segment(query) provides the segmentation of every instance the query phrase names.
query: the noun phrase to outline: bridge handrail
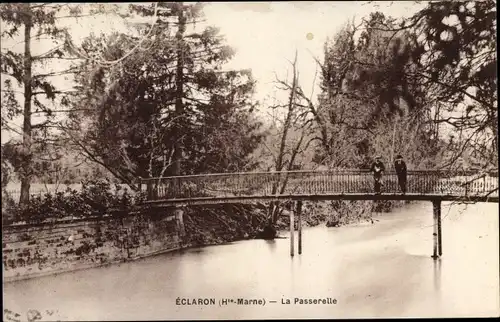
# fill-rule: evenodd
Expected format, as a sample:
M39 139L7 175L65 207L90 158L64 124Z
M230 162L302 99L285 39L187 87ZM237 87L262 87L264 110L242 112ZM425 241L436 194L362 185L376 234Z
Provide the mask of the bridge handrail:
M205 177L238 176L265 175L292 174L330 174L366 174L370 173L370 169L331 169L329 170L303 170L281 171L271 171L249 172L237 172L217 173L199 174L175 176L144 178L139 178L141 182L163 180L173 179L194 178ZM481 170L455 170L439 169L423 170L418 169L414 170L408 170L407 175L426 174L451 174L455 176L460 176L481 175L481 178L487 174L493 177L498 177L498 170L491 170L487 171ZM387 174L394 174L396 173L393 169L384 171Z

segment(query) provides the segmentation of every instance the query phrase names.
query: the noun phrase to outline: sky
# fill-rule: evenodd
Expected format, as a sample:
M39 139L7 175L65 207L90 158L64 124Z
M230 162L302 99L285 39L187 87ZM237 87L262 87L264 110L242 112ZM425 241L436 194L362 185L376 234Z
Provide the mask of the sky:
M326 39L333 36L350 19L360 22L362 18L377 10L396 18L411 15L425 4L416 5L413 1L393 1L371 2L353 1L346 2L338 1L316 2L297 1L293 2L214 2L205 4L204 13L208 24L220 28L220 33L226 37L227 44L236 49L236 54L226 67L237 69L251 69L254 77L257 82L255 98L265 105L272 102L273 97L283 98L285 93L276 90L274 82L277 74L282 79L286 77L296 50L298 55L299 82L305 93L314 99L318 93L319 74L315 78L317 67L314 57L322 59L323 46ZM89 19L81 18L77 24L69 18L64 22L70 29L71 36L77 44L92 32L96 33L116 31L127 31L123 19L106 16ZM14 50L22 51L24 45L13 40L9 42L2 42L2 47L8 47ZM41 53L51 47L49 43L32 44L34 53ZM70 80L61 77L55 83L60 88L71 86ZM2 143L11 138L2 128Z
M236 49L237 53L230 65L236 68L252 68L253 73L258 82L257 87L257 97L261 99L273 94L274 90L273 85L276 73L282 78L286 77L296 50L298 55L299 82L306 94L311 94L317 69L316 56L321 62L323 53L323 46L327 38L334 36L351 18L359 22L371 12L379 10L388 15L395 17L400 17L408 15L416 11L421 6L416 6L410 1L392 2L388 1L369 3L358 1L351 1L347 2L339 1L315 2L299 1L295 2L276 2L214 3L206 6L205 13L208 19L218 26L230 45ZM318 78L316 78L313 95L313 99L318 92Z

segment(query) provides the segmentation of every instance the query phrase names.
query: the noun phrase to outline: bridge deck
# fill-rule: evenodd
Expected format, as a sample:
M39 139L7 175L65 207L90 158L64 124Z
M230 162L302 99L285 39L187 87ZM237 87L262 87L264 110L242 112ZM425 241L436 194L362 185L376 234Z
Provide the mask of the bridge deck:
M147 204L165 207L174 206L202 205L228 203L247 203L275 201L298 200L322 201L329 200L404 200L417 201L454 201L463 203L482 202L490 202L499 203L499 196L460 196L433 194L428 194L424 195L420 194L383 194L325 194L303 195L287 195L265 196L243 196L221 197L207 197L187 198L148 200L143 204Z
M407 194L401 194L397 176L394 172L388 172L383 177L382 194L374 194L374 180L372 174L366 170L338 170L336 171L303 171L217 174L141 179L141 188L149 193L146 204L167 206L249 202L283 200L434 200L468 202L498 202L498 172L480 173L473 171L408 171L407 178Z

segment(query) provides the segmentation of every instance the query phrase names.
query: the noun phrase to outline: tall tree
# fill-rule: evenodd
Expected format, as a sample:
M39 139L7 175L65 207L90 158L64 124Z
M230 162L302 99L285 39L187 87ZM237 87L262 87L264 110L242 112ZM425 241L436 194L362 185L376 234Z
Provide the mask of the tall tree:
M435 122L447 125L458 132L458 136L462 138L457 150L452 154L448 164L452 163L465 153L471 153L481 160L483 166L498 167L498 128L496 34L496 2L491 0L484 1L470 1L450 2L446 1L432 2L413 16L403 21L401 29L410 27L417 35L412 54L418 59L422 71L415 75L435 104L441 106L442 113L438 113Z
M285 190L290 188L290 171L302 169L311 166L312 152L311 145L314 139L311 115L301 86L299 82L299 71L297 67L298 56L296 51L294 60L290 62L290 73L287 69L287 78L279 78L276 74L275 87L278 91L283 91L286 95L282 102L274 102L267 107L269 112L271 122L265 138L253 157L260 160L259 166L266 171L277 172L270 188L270 194L283 194ZM271 202L268 208L269 225L275 224L281 214L290 202ZM314 89L315 78L312 85Z
M21 162L18 169L18 174L21 179L21 189L20 202L25 205L29 200L30 185L34 175L34 165L41 156L34 151L44 152L48 149L47 144L51 143L51 147L57 148L59 138L55 130L60 119L59 115L66 112L73 92L71 88L56 88L54 81L56 77L65 77L74 73L77 69L72 62L76 57L70 54L70 50L64 40L67 34L67 28L61 23L61 19L75 19L82 16L82 10L80 5L75 5L52 3L12 3L0 5L0 14L2 26L1 40L2 46L1 58L2 90L2 114L1 121L2 129L18 134L22 139L21 146L19 150ZM89 9L85 15L92 15L103 11L103 8ZM22 118L20 130L17 124L18 117ZM23 45L22 49L17 48L19 44ZM49 50L39 52L41 48Z
M86 111L74 114L73 130L69 132L73 140L88 157L105 166L118 178L131 185L137 177L152 177L178 175L181 168L183 174L227 171L232 165L234 169L243 169L248 165L246 157L255 147L259 140L258 123L251 115L254 107L251 98L254 82L249 71L222 71L223 64L234 54L224 43L216 28L210 27L198 32L192 27L200 13L200 5L183 5L179 3L160 3L153 6L130 6L131 10L146 16L156 15L156 22L151 32L146 31L151 26L137 25L138 37L117 34L102 40L92 36L82 45L88 51L100 51L105 59L112 60L127 54L134 47L138 40L149 34L143 43L143 47L107 69L88 61L86 72L79 78L82 94L75 103L75 112L85 105ZM184 30L182 25L191 26Z
M430 166L421 162L423 153L429 156L436 153L433 149L434 143L428 140L431 135L425 127L426 116L419 108L426 103L423 90L404 72L418 68L409 53L410 49L409 41L414 35L407 33L396 37L391 33L381 29L381 26L392 26L395 20L375 11L361 25L357 26L350 22L325 44L324 62L322 64L322 92L317 106L309 104L315 116L321 146L318 150L316 161L334 167L368 167L374 154L381 154L390 162L395 153L406 152L406 157L413 166ZM420 137L416 140L404 139L404 133L413 133Z
M22 135L22 161L19 174L21 178L21 192L20 201L23 205L28 202L30 185L33 174L33 155L32 146L48 129L53 110L45 103L38 99L38 95L45 95L47 99L54 100L56 94L60 94L48 79L56 73L36 73L36 68L50 60L64 57L64 49L58 44L43 54L33 54L32 45L47 37L54 39L62 34L62 29L56 26L56 15L63 7L59 5L22 3L24 4L2 4L0 8L0 16L5 27L1 35L3 43L11 39L10 43L18 41L24 44L23 53L17 53L9 47L2 46L2 57L1 70L3 78L2 87L2 127L12 129ZM22 132L17 131L10 122L16 115L22 115ZM33 125L33 119L37 113L43 113L48 118L40 123ZM23 91L18 91L13 81L17 81ZM61 74L70 72L70 70L57 71ZM22 92L22 98L15 94L18 92ZM31 110L34 104L35 111ZM63 98L62 103L66 102Z
M484 1L433 1L410 17L402 19L399 24L376 26L372 28L389 34L393 37L400 37L405 34L410 34L407 53L417 68L402 71L425 93L426 104L419 107L432 116L431 123L434 134L440 140L446 139L446 133L454 132L455 141L446 148L451 149L446 161L440 166L444 167L453 166L462 156L471 155L483 166L497 168L498 160L497 89L496 55L496 2L491 0Z

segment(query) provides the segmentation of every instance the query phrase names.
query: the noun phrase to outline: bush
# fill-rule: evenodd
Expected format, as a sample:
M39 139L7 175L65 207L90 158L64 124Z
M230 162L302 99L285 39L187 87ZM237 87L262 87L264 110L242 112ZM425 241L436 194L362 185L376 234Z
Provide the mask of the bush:
M4 225L16 222L37 223L66 219L97 217L103 216L112 212L122 212L130 210L132 206L145 200L145 195L142 193L132 194L118 185L113 188L109 182L97 180L87 180L89 181L83 182L81 192L70 188L63 192L48 193L43 196L32 196L29 203L22 207L15 203L10 203L4 207L2 216Z

